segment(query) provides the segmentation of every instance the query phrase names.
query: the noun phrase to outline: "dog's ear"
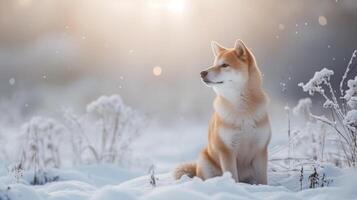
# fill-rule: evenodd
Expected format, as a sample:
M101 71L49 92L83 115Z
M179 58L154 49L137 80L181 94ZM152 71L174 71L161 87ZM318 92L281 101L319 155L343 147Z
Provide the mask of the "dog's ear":
M217 56L219 53L220 52L224 50L225 50L225 48L216 42L214 41L212 41L211 44L212 49L214 56Z
M238 56L239 57L243 56L247 56L248 52L248 50L246 46L243 42L243 41L239 39L237 40L236 40L234 48Z

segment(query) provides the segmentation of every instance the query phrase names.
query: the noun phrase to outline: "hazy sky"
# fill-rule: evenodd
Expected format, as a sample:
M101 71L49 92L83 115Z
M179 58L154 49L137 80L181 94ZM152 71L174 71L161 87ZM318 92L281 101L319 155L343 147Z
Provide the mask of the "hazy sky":
M273 100L281 102L295 102L304 95L296 85L300 81L306 82L315 70L327 67L335 70L337 75L341 74L353 50L357 48L357 2L353 0L273 0L269 1L233 0L59 0L0 0L0 103L5 104L17 102L21 112L29 113L46 111L50 113L68 105L83 111L86 103L103 94L119 93L128 104L151 115L166 117L177 113L183 118L189 116L198 117L211 112L211 100L214 93L200 82L199 72L212 63L213 59L210 47L210 41L215 40L228 47L232 46L239 37L252 49L264 74L264 84ZM153 75L154 67L158 76Z

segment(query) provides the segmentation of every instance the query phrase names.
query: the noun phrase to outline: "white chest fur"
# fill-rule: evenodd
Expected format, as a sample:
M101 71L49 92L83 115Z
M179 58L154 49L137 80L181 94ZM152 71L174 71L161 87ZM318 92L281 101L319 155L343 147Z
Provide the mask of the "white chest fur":
M226 145L228 148L233 149L237 150L241 147L246 146L252 146L250 145L260 148L258 149L265 147L268 141L270 136L270 132L269 127L267 124L266 126L257 128L255 127L244 127L240 129L241 128L225 128L223 127L219 129L219 135L222 140Z
M230 127L219 127L218 133L220 137L227 147L231 149L235 152L242 151L242 150L246 151L246 150L260 149L264 148L268 142L270 138L270 127L269 123L264 124L257 127L256 123L257 119L251 118L241 118L235 120L234 126Z
M244 151L248 152L253 150L265 148L269 141L271 133L269 121L265 119L267 117L266 106L265 101L262 101L255 109L254 113L247 112L249 106L246 101L241 95L238 95L240 90L239 89L226 93L224 97L229 103L228 105L223 102L219 99L214 102L214 108L220 119L230 126L222 126L217 130L219 136L227 147L230 148L234 152L240 152Z

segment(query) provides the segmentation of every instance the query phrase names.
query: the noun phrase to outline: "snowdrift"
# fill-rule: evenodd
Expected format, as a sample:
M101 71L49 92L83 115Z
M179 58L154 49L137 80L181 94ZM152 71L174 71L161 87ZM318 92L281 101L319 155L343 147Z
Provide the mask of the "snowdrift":
M235 183L228 172L221 176L205 181L198 178L192 178L184 177L178 181L173 180L170 173L156 175L158 185L154 186L150 183L150 175L144 175L141 176L133 172L122 170L110 165L94 165L75 169L63 170L53 170L49 173L60 177L59 181L49 183L39 186L33 186L26 183L9 184L6 182L11 181L9 177L5 175L0 178L1 184L0 200L5 200L119 200L134 200L138 199L149 200L165 200L169 199L174 200L220 200L235 199L239 200L264 199L278 200L295 199L312 199L316 200L335 199L357 199L357 192L355 189L357 185L357 174L351 170L346 170L342 171L338 168L330 167L325 168L324 171L333 182L330 186L321 188L300 190L298 189L299 181L299 174L270 174L270 185L252 185L241 183ZM352 181L346 182L347 179Z

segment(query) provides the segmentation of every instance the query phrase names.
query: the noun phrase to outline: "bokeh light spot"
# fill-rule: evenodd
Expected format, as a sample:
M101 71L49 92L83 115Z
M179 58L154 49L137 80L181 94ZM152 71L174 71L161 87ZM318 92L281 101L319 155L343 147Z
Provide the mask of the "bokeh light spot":
M319 16L318 20L320 25L323 26L327 25L327 20L325 16Z
M283 24L279 24L278 27L280 31L281 29L281 31L285 29L285 26Z
M156 76L161 76L162 72L162 68L159 66L155 66L153 69L153 75Z

